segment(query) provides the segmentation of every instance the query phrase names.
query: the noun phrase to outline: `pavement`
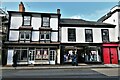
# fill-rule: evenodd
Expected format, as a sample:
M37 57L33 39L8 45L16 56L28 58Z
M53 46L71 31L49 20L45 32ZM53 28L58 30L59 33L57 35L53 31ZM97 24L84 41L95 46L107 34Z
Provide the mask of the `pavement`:
M34 65L30 66L17 66L16 68L11 66L12 67L0 67L1 70L14 69L75 69L80 68L78 69L83 68L120 68L120 64L78 64L78 66L66 65L46 65L32 66Z

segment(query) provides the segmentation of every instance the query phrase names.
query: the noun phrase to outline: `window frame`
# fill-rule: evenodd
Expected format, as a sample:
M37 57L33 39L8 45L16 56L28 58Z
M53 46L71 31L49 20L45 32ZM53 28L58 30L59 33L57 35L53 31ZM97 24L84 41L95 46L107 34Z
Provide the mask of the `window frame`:
M42 17L42 24L41 27L50 27L50 17L49 16L44 16ZM48 21L45 21L44 18L48 18ZM44 23L46 23L47 22L48 23L48 25L44 25ZM49 21L49 22L48 22Z
M101 29L102 41L103 42L109 42L109 29ZM108 36L107 34L107 40L108 41L104 40L104 36L105 38L106 36L103 35L104 30L108 30L107 31Z
M93 32L92 29L85 29L85 42L93 42ZM87 34L87 30L91 31L91 33L90 34ZM88 36L89 36L89 38L91 37L91 40L90 39L88 39ZM88 35L88 36L87 35Z
M31 31L20 31L19 36L20 34L19 40L22 41L30 41L31 39ZM29 39L26 39L26 33L29 33ZM24 38L21 38L21 34L25 35L24 36Z
M23 15L23 22L22 26L31 26L31 22L32 16L28 15ZM25 20L25 17L29 17L29 20ZM29 21L29 24L25 24L25 21Z
M75 42L76 40L76 29L74 28L68 28L68 41L70 41ZM75 31L71 33L72 34L74 34L70 40L70 36L70 32L69 34L70 30L74 30Z
M51 37L51 32L49 31L40 31L40 41L50 41ZM44 35L44 39L41 39L41 34ZM49 34L49 39L46 38L46 35Z

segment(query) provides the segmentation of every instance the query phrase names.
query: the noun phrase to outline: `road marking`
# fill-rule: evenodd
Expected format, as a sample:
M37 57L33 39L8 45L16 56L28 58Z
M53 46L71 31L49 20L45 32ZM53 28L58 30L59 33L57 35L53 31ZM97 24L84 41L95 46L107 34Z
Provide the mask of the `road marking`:
M90 69L100 73L105 75L108 76L120 76L119 73L120 70L117 68L103 68L105 69L101 68L102 69Z

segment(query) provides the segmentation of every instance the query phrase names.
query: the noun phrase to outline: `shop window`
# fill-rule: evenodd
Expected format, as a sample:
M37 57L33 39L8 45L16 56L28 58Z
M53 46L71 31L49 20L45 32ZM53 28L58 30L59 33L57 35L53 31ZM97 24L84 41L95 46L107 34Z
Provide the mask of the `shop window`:
M30 26L31 24L31 16L23 16L23 26Z
M42 27L49 27L50 25L50 18L48 17L42 17Z
M105 42L109 42L109 33L108 29L103 29L101 30L102 34L102 41Z
M21 31L20 34L20 40L30 40L31 32L29 31Z
M77 53L77 51L69 49L67 50L66 48L64 55L64 62L72 62L72 57L74 52Z
M40 34L40 41L50 41L50 31L41 31Z
M18 61L27 61L27 50L19 49L20 50L16 50L16 52L18 56Z
M85 41L88 42L93 42L93 40L92 29L85 29Z
M85 62L100 62L101 61L101 57L98 49L94 47L92 49L92 47L88 49L87 50L85 54Z
M77 30L73 29L68 28L68 41L76 41L76 31Z
M41 50L36 50L36 54L35 59L38 60L48 60L49 59L48 55L49 57L48 52L48 50L46 49L39 49Z

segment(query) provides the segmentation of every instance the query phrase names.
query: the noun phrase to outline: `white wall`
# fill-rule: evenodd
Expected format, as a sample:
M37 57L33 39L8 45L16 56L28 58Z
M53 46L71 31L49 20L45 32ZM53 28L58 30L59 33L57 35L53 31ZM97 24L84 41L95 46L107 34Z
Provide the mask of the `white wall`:
M32 41L39 41L39 31L32 31Z
M10 30L9 37L9 41L18 41L19 37L19 31L14 31Z
M61 30L61 34L60 32L61 36L61 42L64 43L102 43L102 38L101 29L109 29L109 40L115 42L115 36L114 32L115 32L114 28L97 28L83 27L62 27ZM75 28L76 30L76 40L77 41L73 42L68 41L68 28ZM93 42L85 42L85 29L92 29L93 35Z
M58 32L52 32L51 35L51 41L52 41L55 42L53 41L57 42L58 40Z
M50 27L54 30L58 30L58 18L50 18Z
M22 16L20 15L18 16L11 16L11 20L10 29L19 29L20 26L21 28L22 22Z
M109 23L115 25L116 25L114 35L115 33L114 37L115 36L114 38L117 43L118 39L119 30L118 21L118 12L115 13L110 17L103 22L105 23ZM115 19L115 23L114 21Z
M41 17L32 17L32 26L34 30L39 30L39 27L41 27Z

